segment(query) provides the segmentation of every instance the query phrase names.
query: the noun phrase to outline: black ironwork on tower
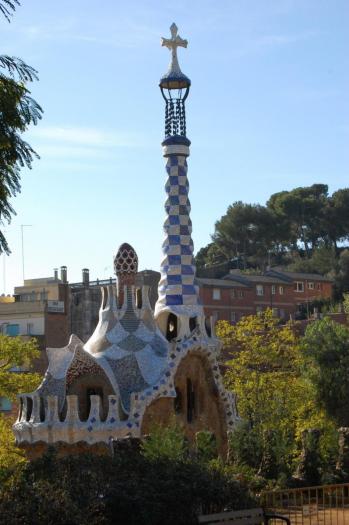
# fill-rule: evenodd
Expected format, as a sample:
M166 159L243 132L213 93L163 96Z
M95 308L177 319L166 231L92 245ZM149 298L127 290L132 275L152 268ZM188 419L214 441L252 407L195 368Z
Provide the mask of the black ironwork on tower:
M162 38L161 41L162 46L166 46L171 52L171 61L167 73L161 78L159 86L163 97L165 101L165 137L178 136L186 137L186 124L185 101L189 93L191 82L189 78L183 74L178 63L177 50L178 47L187 47L188 41L182 39L178 34L178 27L173 23L170 28L171 34L171 39Z

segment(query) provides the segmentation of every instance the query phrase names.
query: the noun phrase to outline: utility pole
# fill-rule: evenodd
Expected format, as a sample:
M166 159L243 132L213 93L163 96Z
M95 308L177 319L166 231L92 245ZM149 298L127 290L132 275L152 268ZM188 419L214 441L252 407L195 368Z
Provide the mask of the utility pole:
M6 296L6 255L5 251L2 252L3 262L3 292ZM6 230L2 230L4 234L5 232L6 234Z
M6 255L3 251L3 292L6 296Z
M23 283L24 285L25 273L24 254L24 227L30 227L33 225L26 224L22 224L21 227L21 235L22 253L22 267Z

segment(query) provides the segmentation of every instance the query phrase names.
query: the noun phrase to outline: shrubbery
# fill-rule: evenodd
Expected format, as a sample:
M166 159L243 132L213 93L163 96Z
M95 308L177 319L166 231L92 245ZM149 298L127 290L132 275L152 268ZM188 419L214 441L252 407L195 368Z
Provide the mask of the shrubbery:
M114 524L126 525L195 524L199 513L226 508L244 508L256 505L247 490L226 471L219 460L203 461L190 454L179 430L175 428L161 430L157 427L140 450L121 449L114 453L114 457L106 456L83 455L69 456L60 459L51 451L40 459L19 468L8 480L0 493L0 524L43 525L101 525ZM163 446L159 446L161 434Z

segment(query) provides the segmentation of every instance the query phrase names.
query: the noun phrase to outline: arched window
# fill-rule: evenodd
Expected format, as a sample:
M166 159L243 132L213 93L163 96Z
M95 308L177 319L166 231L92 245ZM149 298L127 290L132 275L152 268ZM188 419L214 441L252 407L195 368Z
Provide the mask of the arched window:
M90 396L95 395L99 396L101 400L101 404L103 404L103 388L99 387L88 387L86 390L86 411L84 415L86 419L87 420L89 416L91 407L91 401Z
M172 313L171 312L168 316L167 323L166 337L168 341L170 341L175 338L177 337L178 325L178 321L177 316Z
M212 333L211 332L211 322L210 318L206 317L205 320L205 326L206 332L209 338L210 336L211 338Z
M195 416L195 393L193 385L191 379L188 378L187 381L187 422L190 423L194 420Z
M176 397L174 400L174 410L176 414L180 414L182 412L183 408L182 403L183 405L182 395L181 391L177 388L175 389L176 393Z
M137 308L141 309L142 307L142 292L141 288L137 288L136 291L136 304Z
M197 324L197 317L190 317L189 322L189 327L191 332L196 328Z

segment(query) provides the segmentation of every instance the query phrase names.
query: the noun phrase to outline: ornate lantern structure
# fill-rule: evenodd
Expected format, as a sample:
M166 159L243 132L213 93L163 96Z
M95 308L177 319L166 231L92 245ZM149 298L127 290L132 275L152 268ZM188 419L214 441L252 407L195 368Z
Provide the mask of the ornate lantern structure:
M186 126L185 101L189 93L191 82L189 78L183 74L180 68L177 55L177 48L182 47L187 48L188 41L183 39L179 36L177 26L173 23L170 28L172 39L161 38L161 42L162 46L166 46L171 52L171 59L168 71L160 80L160 87L161 93L165 101L165 137L176 136L186 136Z

